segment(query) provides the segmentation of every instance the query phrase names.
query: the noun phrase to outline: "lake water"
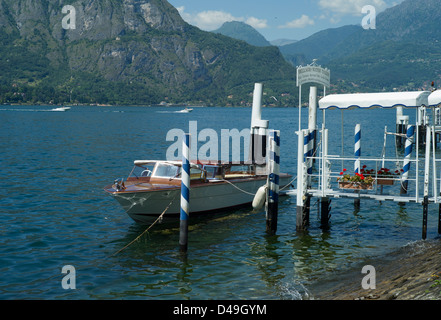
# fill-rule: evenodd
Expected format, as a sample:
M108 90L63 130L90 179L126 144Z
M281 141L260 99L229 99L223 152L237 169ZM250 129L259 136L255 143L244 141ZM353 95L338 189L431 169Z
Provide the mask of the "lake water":
M283 196L280 203L277 235L270 236L265 233L265 211L254 213L249 208L204 217L190 217L189 250L186 256L179 253L179 220L154 226L147 234L119 254L113 255L142 233L146 227L133 222L115 200L103 192L103 187L118 178L127 176L135 159L164 159L171 142L166 140L166 133L175 127L188 132L189 121L197 121L198 129L212 128L218 132L222 129L249 129L251 108L195 108L192 113L175 113L179 107L73 107L69 112L52 112L49 106L0 106L0 169L2 186L0 190L0 299L289 299L314 298L316 283L331 279L344 270L354 270L367 259L383 256L408 244L421 241L422 206L417 204L399 205L393 202L363 201L359 212L355 211L352 200L334 199L332 203L331 229L327 232L322 232L316 204L312 207L309 231L303 234L296 233L296 198ZM350 110L344 113L345 154L352 155L354 124L362 124L362 155L378 157L382 154L384 125L393 131L395 127L395 110ZM296 175L298 110L294 108L265 108L261 117L270 121L270 127L281 130L281 170ZM341 111L328 111L326 120L330 133L330 154L341 154ZM64 276L61 271L64 265L73 265L76 271L76 290L64 290L61 284ZM437 237L437 206L430 205L428 239ZM388 157L395 156L394 142L390 137L387 148ZM304 108L303 116L306 127L307 112ZM413 120L415 112L406 110Z

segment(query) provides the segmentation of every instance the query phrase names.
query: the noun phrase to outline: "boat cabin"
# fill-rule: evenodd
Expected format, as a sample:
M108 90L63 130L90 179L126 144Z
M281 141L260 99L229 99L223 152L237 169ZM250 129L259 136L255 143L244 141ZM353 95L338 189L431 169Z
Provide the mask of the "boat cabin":
M235 164L231 163L199 162L192 162L190 170L190 179L193 180L212 181L228 179L252 177L250 176L256 176L255 165L240 163ZM152 179L168 179L168 181L176 180L180 182L181 178L182 162L178 161L141 160L136 160L127 181L135 181L144 180L149 181Z

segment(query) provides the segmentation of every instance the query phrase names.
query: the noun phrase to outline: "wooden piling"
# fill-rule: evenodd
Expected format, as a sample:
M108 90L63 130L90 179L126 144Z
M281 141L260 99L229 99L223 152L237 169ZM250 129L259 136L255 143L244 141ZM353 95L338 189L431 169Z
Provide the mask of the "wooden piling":
M439 205L439 209L438 222L438 234L441 234L441 202ZM440 195L441 197L441 192Z
M428 201L428 196L425 196L423 202L423 214L422 233L422 238L424 241L427 237L427 223L428 209L429 199Z
M303 210L303 225L305 229L310 223L310 212L311 200L312 196L308 194L306 194L306 197L304 201Z
M330 205L332 201L327 197L322 197L321 200L321 224L320 228L324 230L328 230L329 228L329 224L330 212L331 208Z
M357 212L359 212L361 207L361 203L360 198L356 198L355 200L354 198L354 210Z

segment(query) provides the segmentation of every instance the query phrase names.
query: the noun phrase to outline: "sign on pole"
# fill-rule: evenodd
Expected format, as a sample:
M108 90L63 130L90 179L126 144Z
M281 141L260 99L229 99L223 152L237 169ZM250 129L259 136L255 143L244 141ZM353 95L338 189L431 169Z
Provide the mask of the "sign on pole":
M303 84L310 83L317 83L323 85L324 89L324 95L326 95L326 87L330 88L330 70L326 68L322 68L322 67L316 64L317 59L313 59L313 61L310 65L304 66L297 66L297 87L299 87L299 132L301 129L301 90Z
M317 83L329 88L330 86L330 70L326 68L322 68L321 66L316 65L314 60L313 64L306 66L301 66L297 67L297 87L298 87L306 83Z

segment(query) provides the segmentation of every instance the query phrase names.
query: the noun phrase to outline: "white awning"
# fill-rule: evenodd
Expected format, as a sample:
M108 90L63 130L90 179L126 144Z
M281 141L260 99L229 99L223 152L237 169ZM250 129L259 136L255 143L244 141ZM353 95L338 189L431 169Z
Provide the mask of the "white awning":
M320 109L344 109L367 108L389 108L404 107L408 108L413 107L419 107L422 105L428 106L428 97L431 93L428 91L420 91L416 92L397 92L375 93L336 94L326 96L319 101L319 105Z
M428 105L431 106L437 106L441 104L441 90L437 90L430 94L430 95L428 99Z

